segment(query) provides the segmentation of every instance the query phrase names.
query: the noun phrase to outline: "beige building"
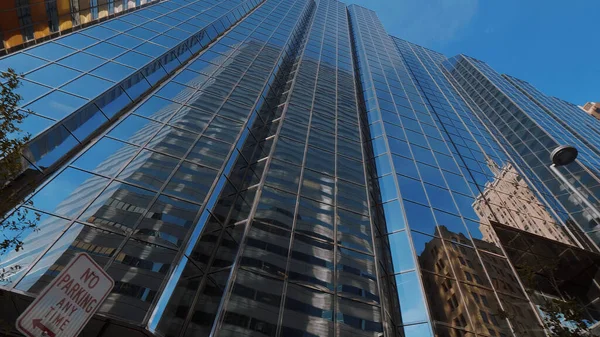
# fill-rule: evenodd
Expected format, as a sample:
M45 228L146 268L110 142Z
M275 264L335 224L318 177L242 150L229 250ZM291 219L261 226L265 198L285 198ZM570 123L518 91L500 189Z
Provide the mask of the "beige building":
M527 232L568 244L573 244L566 233L548 212L546 208L538 199L510 162L501 168L490 161L489 166L495 177L493 181L486 183L485 189L477 198L473 205L475 211L482 220L481 229L484 241L493 242L495 237L490 226L482 225L487 222L483 219L497 221L504 225L520 229Z
M589 114L598 119L600 119L600 103L596 102L588 102L581 108Z
M510 328L503 316L510 317L515 330L520 332L519 337L537 337L544 336L540 329L531 330L532 323L538 319L529 305L513 272L506 259L494 254L478 253L475 249L458 243L432 238L425 246L418 258L422 270L424 286L433 318L438 322L452 322L453 326L488 336L511 336ZM469 239L462 233L456 233L449 230L444 226L438 226L438 230L442 237L452 237L454 241L468 243ZM463 330L451 329L446 331L441 330L435 337L457 337L472 336ZM476 245L483 247L490 244L476 239ZM502 306L495 296L492 287L498 292Z

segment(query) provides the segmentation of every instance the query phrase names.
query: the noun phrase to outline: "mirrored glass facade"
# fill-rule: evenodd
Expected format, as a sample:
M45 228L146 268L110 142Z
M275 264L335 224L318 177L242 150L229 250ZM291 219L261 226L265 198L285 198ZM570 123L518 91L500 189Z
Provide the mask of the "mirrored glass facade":
M600 320L598 256L599 202L600 123L569 103L543 94L524 81L498 73L482 62L462 55L451 58L387 34L373 10L332 0L164 0L115 16L0 58L0 72L12 68L22 75L20 108L33 111L20 127L33 137L23 153L22 184L16 184L26 199L14 208L38 224L35 230L3 232L24 242L21 250L0 250L0 292L12 300L0 304L0 315L11 320L80 252L88 253L115 281L115 287L82 333L86 336L356 336L444 337L467 336L546 336L543 305L549 299L576 300L592 330ZM551 150L568 142L580 150L579 160L558 168L579 193L574 192L549 169ZM116 1L97 1L89 14L100 16L100 7L115 11ZM553 261L537 268L537 284L530 283L527 272L541 261ZM5 214L5 221L17 220L17 212ZM560 280L555 285L541 282L549 277Z

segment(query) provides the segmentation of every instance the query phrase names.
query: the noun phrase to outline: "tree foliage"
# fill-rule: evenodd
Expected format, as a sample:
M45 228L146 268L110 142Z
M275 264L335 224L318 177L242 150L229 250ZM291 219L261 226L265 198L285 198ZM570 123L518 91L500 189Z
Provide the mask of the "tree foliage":
M0 197L2 201L0 206L0 258L11 251L20 251L24 246L22 235L29 231L37 229L37 225L40 215L27 208L20 207L7 219L1 220L16 205L21 201L17 193L7 187L14 178L21 174L24 166L24 160L21 154L31 136L23 133L19 126L30 112L18 109L18 104L22 97L15 91L20 85L20 76L12 68L5 72L0 72ZM22 267L14 265L7 268L0 269L0 281L4 281Z
M539 259L524 261L515 266L525 287L532 297L539 298L538 304L543 312L543 320L549 336L554 337L600 337L600 336L590 333L583 305L575 298L561 289L560 270L557 259ZM540 290L551 292L557 298L552 298L544 296L539 296L535 293Z

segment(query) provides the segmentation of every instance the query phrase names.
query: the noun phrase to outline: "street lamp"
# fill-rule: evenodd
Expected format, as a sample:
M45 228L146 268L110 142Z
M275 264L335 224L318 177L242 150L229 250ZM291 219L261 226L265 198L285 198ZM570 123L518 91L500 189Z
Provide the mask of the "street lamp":
M596 207L559 171L557 167L567 165L575 161L578 154L578 150L574 146L568 145L561 145L552 151L551 155L551 159L552 163L549 167L571 191L577 195L587 207L595 213L595 218L590 221L596 223L595 219L600 219L600 213Z

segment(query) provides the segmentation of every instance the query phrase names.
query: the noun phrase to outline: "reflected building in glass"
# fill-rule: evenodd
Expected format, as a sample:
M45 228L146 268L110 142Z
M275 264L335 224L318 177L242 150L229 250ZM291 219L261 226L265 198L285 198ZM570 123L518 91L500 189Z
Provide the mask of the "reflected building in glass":
M482 62L462 55L451 58L387 34L374 11L332 0L167 0L136 4L136 9L107 17L0 58L0 71L12 68L23 75L20 108L33 110L21 127L33 137L23 154L22 176L8 187L26 197L20 208L38 227L22 233L7 230L2 234L23 239L23 249L0 251L2 318L11 322L78 252L86 252L115 279L115 287L83 332L83 336L397 336L408 337L545 336L543 304L549 299L577 300L592 330L598 322L598 217L548 169L550 151L559 144L572 143L582 152L579 160L560 169L591 203L597 206L599 149L593 131L600 123L569 103L545 95L524 81L498 74ZM116 1L97 3L110 9Z

